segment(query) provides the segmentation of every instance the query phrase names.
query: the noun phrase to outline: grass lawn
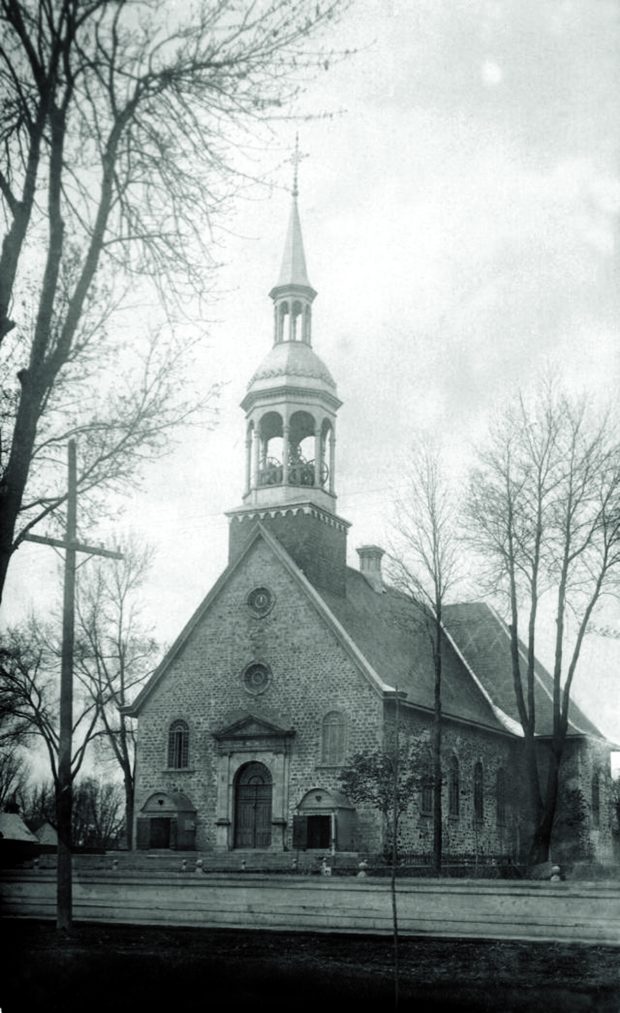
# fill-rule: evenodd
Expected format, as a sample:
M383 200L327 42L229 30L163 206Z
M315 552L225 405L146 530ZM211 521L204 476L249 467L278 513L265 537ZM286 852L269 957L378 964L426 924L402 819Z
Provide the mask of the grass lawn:
M317 1010L326 1013L332 1008L382 1011L393 1009L392 942L387 938L244 931L78 924L68 938L60 938L51 923L7 919L2 923L3 939L0 997L1 1013L69 1013L104 1009L116 1013L167 1010L194 1011L252 1009L279 1011ZM617 1013L620 1008L620 948L594 946L427 939L407 939L400 942L401 981L399 1010L485 1010L501 1013L539 1009L546 1013L570 1013L587 1010Z

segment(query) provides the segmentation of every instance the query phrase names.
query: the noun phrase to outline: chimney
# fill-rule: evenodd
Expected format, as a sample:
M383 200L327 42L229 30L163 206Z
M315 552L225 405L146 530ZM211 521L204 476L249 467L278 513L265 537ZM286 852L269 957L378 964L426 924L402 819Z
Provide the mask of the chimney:
M360 562L360 571L366 578L374 590L378 593L382 593L384 589L381 568L381 560L384 553L383 549L375 545L366 545L357 548Z

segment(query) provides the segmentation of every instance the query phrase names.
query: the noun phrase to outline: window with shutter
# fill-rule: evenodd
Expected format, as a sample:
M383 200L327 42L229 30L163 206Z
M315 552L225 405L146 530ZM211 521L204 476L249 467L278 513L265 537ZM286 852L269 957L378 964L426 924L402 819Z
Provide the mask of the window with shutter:
M329 765L337 765L343 762L345 751L345 736L346 728L344 715L338 711L332 711L325 715L322 725L322 746L321 757L322 763Z
M483 769L482 764L479 760L474 766L473 787L474 819L478 822L482 822L484 818L484 804L483 781Z
M448 781L448 812L450 817L458 818L460 814L460 777L458 760L456 756L452 756L450 762Z
M188 767L189 751L189 730L185 721L177 720L171 724L168 737L168 768L181 769Z
M421 813L428 814L432 813L433 805L433 767L431 753L426 753L422 761L421 778Z
M293 815L293 850L305 850L307 846L307 817L302 815Z
M600 776L598 771L595 771L592 778L592 822L594 827L597 828L600 826Z
M503 769L499 767L496 777L496 808L497 824L502 827L506 821L506 797L505 774Z

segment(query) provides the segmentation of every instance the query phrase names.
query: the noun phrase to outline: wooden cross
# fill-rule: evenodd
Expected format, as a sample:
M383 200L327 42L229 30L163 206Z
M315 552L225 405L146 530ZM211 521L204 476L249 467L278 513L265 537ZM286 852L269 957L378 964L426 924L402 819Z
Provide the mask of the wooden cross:
M57 815L58 848L57 855L57 928L67 931L72 927L72 869L71 846L73 685L73 654L74 648L76 552L122 559L122 553L77 542L77 477L75 440L70 440L68 444L68 472L67 515L64 539L26 534L25 540L65 549L63 607L63 626L60 689L60 716L58 770Z
M295 141L295 148L290 160L294 167L293 184L292 194L294 198L298 196L298 171L301 161L308 156L306 153L302 153L299 148L299 135L297 131Z

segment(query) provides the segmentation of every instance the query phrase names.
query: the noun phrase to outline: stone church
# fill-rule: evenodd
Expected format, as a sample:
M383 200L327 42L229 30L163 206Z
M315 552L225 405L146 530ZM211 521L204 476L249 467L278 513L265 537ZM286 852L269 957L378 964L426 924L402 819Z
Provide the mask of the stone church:
M229 564L127 712L137 717L136 848L212 851L329 852L380 853L385 845L383 819L372 809L356 809L340 788L339 772L353 753L382 746L398 705L399 722L420 742L428 741L433 708L433 663L428 638L413 604L383 582L381 548L371 544L358 548L359 570L347 566L348 522L337 513L337 417L341 404L332 374L313 348L312 311L316 293L308 278L295 184L281 273L270 293L274 310L272 347L251 379L241 405L245 415L245 484L241 505L229 512ZM444 851L451 856L519 857L528 843L529 827L523 789L522 736L513 695L508 632L502 620L486 604L470 603L446 607L443 681ZM566 855L609 858L611 851L609 744L573 703L563 780L564 802L557 820L554 858ZM403 818L401 845L412 856L429 854L432 837L432 792L424 775L431 757L422 751L420 787ZM542 758L551 726L551 679L539 665L536 686Z

